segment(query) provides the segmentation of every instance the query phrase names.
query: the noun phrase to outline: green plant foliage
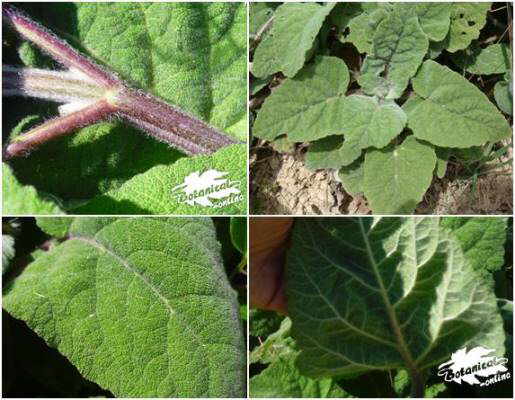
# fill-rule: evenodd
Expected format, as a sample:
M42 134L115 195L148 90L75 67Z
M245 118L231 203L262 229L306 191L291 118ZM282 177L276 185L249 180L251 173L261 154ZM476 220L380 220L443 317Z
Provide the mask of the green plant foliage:
M483 49L479 47L472 46L466 50L455 53L452 60L461 68L473 74L485 75L498 74L504 73L510 70L511 62L511 51L508 45L504 43L499 43L490 45Z
M44 8L36 4L20 4L20 8L49 28L61 34L70 44L136 85L189 112L243 142L247 138L246 97L246 5L239 3L162 3L52 3L51 7ZM120 206L123 213L133 213L130 202L140 202L139 193L151 189L164 193L170 190L166 177L171 174L178 174L187 167L189 161L194 165L196 156L179 161L183 154L133 128L116 121L110 121L81 129L78 133L43 146L27 158L12 160L10 164L21 182L66 200L88 201L94 197L118 189L125 183L143 176L148 171L158 167L151 185L147 179L139 179L140 186L125 208ZM27 113L36 114L41 121L56 114L56 110L47 106L34 110L34 102L13 97L4 103L10 108L18 109L4 123L4 132L10 132ZM34 67L47 68L48 58L38 52L27 58L26 49L22 60ZM161 196L148 195L143 208L150 210L160 209L164 204ZM226 160L224 171L238 174L240 156ZM4 47L4 56L19 64L14 47ZM240 152L247 154L241 145ZM35 208L32 214L41 213ZM235 212L226 208L226 213Z
M449 30L451 10L453 6L451 3L438 3L428 2L426 3L422 3L416 4L415 13L418 17L421 28L430 40L435 41L439 41L444 40ZM412 7L412 5L408 5L405 7Z
M338 58L319 56L312 65L308 66L294 78L286 80L281 86L274 90L273 95L268 98L258 115L254 125L253 134L264 139L271 140L287 132L290 140L294 141L315 140L341 131L340 124L341 120L339 111L349 82L349 73L346 64Z
M410 213L421 200L431 182L436 162L436 156L433 148L411 136L400 145L391 145L384 149L367 152L364 163L363 180L363 190L372 209L379 214L401 214Z
M12 235L8 235L2 234L2 271L5 272L11 259L14 258L15 252L15 246L14 248L15 241L13 236Z
M362 3L361 5L364 9L362 13L353 18L348 25L349 34L343 37L343 41L352 43L357 48L360 53L370 53L372 50L372 44L375 30L379 24L385 17L388 13L386 8L382 5L377 3ZM366 9L364 8L367 4L369 7Z
M491 276L492 272L500 270L504 263L504 248L506 240L507 222L507 218L467 217L455 217L442 219L441 225L453 233L453 235L458 241L467 260L478 274L482 276Z
M75 220L71 217L54 217L50 218L44 217L37 217L36 220L39 227L46 233L51 236L58 238L62 238L66 236L72 223Z
M257 35L259 31L269 20L274 15L274 11L277 7L277 4L273 3L258 2L250 3L249 35L250 33L251 37Z
M451 14L451 22L449 32L445 42L446 51L453 52L467 48L473 40L478 38L481 30L484 26L486 22L486 15L491 6L490 2L465 2L461 3L453 3Z
M290 318L284 318L276 332L270 334L266 340L258 347L253 350L250 356L250 362L260 362L268 365L264 371L250 379L250 397L270 397L274 398L281 397L285 398L292 397L324 398L329 397L348 397L344 391L338 387L332 378L317 380L302 376L295 364L295 360L299 352L295 347L295 341L290 337L291 323Z
M2 184L3 188L2 205L3 215L21 215L44 214L48 215L55 214L64 214L58 205L48 197L44 199L33 186L25 185L20 184L14 175L11 169L8 165L4 164L3 167Z
M494 88L494 97L497 104L500 109L505 113L511 116L513 111L513 90L512 75L511 70L504 75L504 80L497 82Z
M233 246L242 254L246 254L247 248L247 219L244 217L232 217L230 221L230 234Z
M492 354L503 356L506 350L503 345L505 336L502 320L492 286L480 279L455 236L441 227L438 218L306 218L297 220L293 229L292 244L287 260L287 290L289 313L292 323L292 335L300 352L295 363L302 374L312 378L353 377L375 370L407 369L410 379L412 396L424 397L425 377L429 369L447 360L452 352L464 347L482 346L496 351Z
M363 159L360 159L347 166L342 167L338 172L338 177L347 192L352 195L356 195L363 192L364 168L363 169L364 164Z
M458 147L462 148L481 145L487 142L494 142L511 136L511 129L503 115L499 113L494 104L489 101L485 94L459 74L431 60L426 60L413 80L413 88L416 94L420 96L420 100L408 110L408 126L418 138L443 147Z
M429 42L419 23L417 15L410 15L400 10L395 10L380 22L374 33L372 49L365 59L358 82L367 94L394 99L400 97L407 86L411 77L415 74L424 57L428 50Z
M18 277L4 285L3 307L12 316L23 321L49 344L71 361L83 376L120 397L243 397L245 393L245 350L236 295L226 278L214 227L211 219L167 218L75 218L68 228L69 239L36 258ZM46 229L54 230L56 224L46 223Z
M512 135L511 122L505 114L511 115L512 99L509 36L505 35L504 22L507 11L491 10L493 20L485 27L491 3L364 3L339 3L322 22L316 42L306 15L315 18L322 5L297 3L280 6L271 18L283 17L294 30L294 35L285 28L280 41L271 34L264 39L276 45L275 52L296 65L294 76L283 66L268 70L265 75L281 72L271 77L279 86L269 85L270 93L262 91L259 100L265 99L252 126L253 136L270 142L270 146L281 153L307 148L304 160L308 169L337 169L345 190L352 195L363 192L372 213L412 213L430 186L433 176L441 180L445 177L448 159L459 149L492 148ZM311 46L297 47L299 32L310 39ZM465 74L494 75L488 82L471 78ZM290 12L286 18L279 10L287 6L294 7L297 13ZM300 59L290 54L299 51L310 56ZM398 149L402 157L394 157ZM490 45L493 36L498 41ZM258 58L258 47L253 55Z
M158 165L141 174L136 176L125 182L120 187L109 191L74 209L73 212L77 214L122 214L126 211L133 214L184 214L188 215L199 214L242 214L246 207L246 168L247 156L245 152L245 145L232 145L220 150L211 156L199 156L177 161L173 166L165 165ZM182 201L172 193L172 189L184 183L186 178L193 173L203 173L212 169L230 172L226 178L230 181L236 183L236 188L240 193L234 195L241 196L241 199L231 204L220 207L208 206L202 206L198 204L189 204ZM227 165L238 165L238 168L228 169ZM166 185L159 184L166 181ZM216 203L215 197L212 204Z
M284 317L276 313L275 312L257 309L251 309L249 313L249 332L251 336L259 337L262 336L267 336L274 333L279 328Z
M278 7L274 15L273 25L270 32L256 48L251 72L257 77L263 78L274 73L281 71L288 77L294 77L304 64L313 45L316 37L325 19L337 3L329 3L322 5L315 3L286 3ZM293 41L296 46L289 46Z
M285 356L279 357L267 368L260 374L250 379L250 396L256 398L342 398L353 397L346 394L336 383L333 379L329 378L316 380L302 375L295 365L295 360L296 354L294 353Z

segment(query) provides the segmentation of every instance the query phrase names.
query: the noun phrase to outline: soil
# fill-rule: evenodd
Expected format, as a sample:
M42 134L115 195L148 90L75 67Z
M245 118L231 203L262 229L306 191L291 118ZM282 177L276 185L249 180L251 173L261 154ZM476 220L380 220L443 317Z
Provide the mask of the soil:
M353 197L346 193L341 184L336 179L332 170L311 171L303 165L304 148L297 148L291 153L279 153L262 143L252 149L250 164L251 190L251 213L267 215L330 215L353 214L370 214L366 199L360 195ZM460 176L460 166L449 163L446 175L443 179L435 179L416 210L415 214L511 214L513 208L512 169L510 160L505 166L492 170L476 178ZM500 161L506 161L512 159L512 152L507 153Z

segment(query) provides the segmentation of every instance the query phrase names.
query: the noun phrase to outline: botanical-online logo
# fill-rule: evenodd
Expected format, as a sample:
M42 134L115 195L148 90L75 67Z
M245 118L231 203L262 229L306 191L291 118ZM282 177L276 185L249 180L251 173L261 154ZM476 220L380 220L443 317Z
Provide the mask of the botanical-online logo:
M449 382L453 381L460 384L464 381L471 385L487 386L511 378L511 374L504 365L508 362L507 358L492 356L487 355L495 351L478 346L468 352L463 348L453 353L449 361L439 365L438 376L444 376L445 381ZM485 380L479 380L478 377L489 378Z
M197 205L208 207L220 208L242 201L243 197L239 188L239 181L232 181L225 177L228 173L211 169L202 173L196 171L186 176L183 183L173 188L172 193L177 199L178 203L185 203L192 206Z

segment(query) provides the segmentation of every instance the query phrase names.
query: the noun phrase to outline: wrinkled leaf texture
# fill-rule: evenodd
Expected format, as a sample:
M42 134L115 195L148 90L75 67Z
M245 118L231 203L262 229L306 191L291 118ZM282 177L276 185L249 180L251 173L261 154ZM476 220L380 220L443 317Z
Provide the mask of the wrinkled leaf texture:
M464 347L481 346L495 350L495 355L504 356L504 330L492 287L479 279L455 239L441 228L439 218L381 218L364 217L337 219L297 219L293 232L292 245L287 258L287 291L290 316L292 320L292 334L302 351L296 362L301 372L311 377L350 376L376 369L380 370L410 368L421 371L447 360L452 352Z
M210 219L166 218L75 218L68 229L69 239L39 257L25 269L21 275L4 287L3 306L14 317L22 320L51 346L56 348L72 362L84 376L120 397L242 397L245 393L245 351L238 313L236 295L226 279L213 224ZM41 227L54 231L56 225L48 224Z

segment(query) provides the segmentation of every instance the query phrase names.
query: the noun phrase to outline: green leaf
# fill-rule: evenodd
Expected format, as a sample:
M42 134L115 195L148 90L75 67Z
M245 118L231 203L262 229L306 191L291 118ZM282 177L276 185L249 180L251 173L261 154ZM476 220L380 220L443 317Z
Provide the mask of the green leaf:
M463 51L456 52L452 57L452 60L461 68L473 74L485 75L496 74L501 74L510 70L511 61L510 48L506 43L498 43L490 45L483 49L476 46L472 46Z
M369 147L382 148L389 144L391 140L401 133L407 121L407 117L403 110L395 103L392 101L379 102L377 98L358 95L352 95L345 98L341 112L345 117L342 121L342 127L346 140L355 143L359 149L364 149Z
M418 3L415 7L415 13L417 14L421 28L431 41L440 41L444 40L449 30L452 4L448 3L441 3L429 2L427 3ZM406 7L414 7L410 5Z
M189 215L198 214L222 214L227 215L244 214L246 207L246 157L245 145L233 145L220 150L211 156L198 156L179 160L174 166L164 165L156 166L124 183L121 187L108 192L73 210L76 214L122 214L126 211L135 214L185 214ZM202 185L196 189L198 195L202 189L207 194L208 187L221 184L223 179L232 185L229 193L218 199L216 192L212 195L208 196L209 204L203 205L198 202L188 204L183 196L186 192L180 188L172 190L180 185L184 184L187 178ZM199 176L213 170L229 174L214 182L210 183L207 179ZM198 175L198 179L193 179Z
M506 240L507 222L507 218L469 217L449 217L441 219L441 226L450 231L459 243L465 256L472 267L480 276L489 276L492 272L500 270L504 263L504 249Z
M438 218L300 218L293 227L292 246L287 255L286 277L289 315L292 320L292 335L301 351L296 363L301 373L311 377L353 376L373 370L408 369L411 377L424 373L430 368L447 360L452 352L464 347L481 346L495 350L495 355L501 356L505 353L503 324L492 287L480 280L461 250L459 243L440 227Z
M232 217L230 220L230 234L232 243L235 248L242 254L246 254L247 248L247 221L246 217Z
M250 86L250 93L252 96L256 94L262 89L270 83L271 79L271 77L267 77L262 79L258 78L254 78L251 83ZM255 4L264 4L262 3L252 3Z
M62 238L66 236L73 221L73 217L37 217L36 220L38 227L50 236L54 236L58 238Z
M428 40L421 28L417 16L396 8L385 18L379 24L375 30L373 38L373 46L372 50L365 59L358 82L367 94L394 99L400 97L407 86L411 77L414 76L428 50Z
M318 56L313 64L307 66L294 78L286 80L268 96L259 112L253 128L253 135L266 140L271 140L283 134L287 134L289 140L293 142L312 141L329 135L342 134L341 123L344 118L340 112L349 81L349 73L346 65L341 59L334 57Z
M431 60L426 60L422 66L416 76L412 81L414 91L425 100L417 101L416 105L408 110L404 108L408 115L408 126L417 138L422 139L442 147L458 147L462 148L481 145L487 142L495 142L511 136L511 129L505 118L489 100L483 92L459 74Z
M316 380L303 376L299 371L295 364L295 353L280 357L258 375L251 378L249 386L250 392L250 396L254 398L345 398L350 397L336 383L333 379L329 378Z
M93 5L88 3L57 3L49 8L42 8L36 4L25 3L18 5L30 15L64 37L71 44L128 80L241 140L247 139L246 103L246 74L247 68L246 45L246 5L239 3L101 3ZM79 199L88 200L99 194L118 188L125 182L159 165L174 166L182 154L166 145L148 137L144 133L114 120L84 128L73 135L41 147L27 158L12 160L11 164L20 182L34 186L40 190L67 200ZM12 97L5 100L5 106L17 111L4 121L4 132L8 132L30 111L33 115L34 101ZM46 111L38 114L41 121L56 114L55 107L46 107ZM162 179L153 183L162 185L155 190L166 191L167 182ZM46 67L42 57L35 67ZM152 207L157 207L149 196L147 203ZM227 169L236 169L240 165L226 165Z
M344 165L348 165L361 156L362 150L358 147L356 142L344 141L342 135L333 135L318 140L312 143L308 149L305 158L306 167L312 170L321 169L337 169Z
M421 200L431 182L436 162L436 155L432 147L420 142L414 136L408 136L401 145L392 145L380 150L369 150L365 155L363 189L371 209L377 214L401 214L412 213L416 206Z
M287 317L282 319L282 320L277 331L269 335L263 343L252 351L248 360L252 363L260 362L266 364L274 362L279 358L290 354L295 351L294 348L294 341L291 337L291 319Z
M26 268L22 274L4 288L3 307L13 316L26 322L28 326L70 360L83 375L119 397L242 397L245 393L245 351L238 313L236 295L226 279L213 224L209 219L165 218L76 218L69 229L71 238L38 258Z
M250 309L249 316L249 334L256 337L267 336L272 334L278 330L284 317L274 311L270 311L259 309Z
M252 74L257 77L263 78L278 72L282 72L288 77L294 77L303 66L325 19L337 3L328 3L324 5L313 3L284 3L277 8L274 15L273 25L270 32L260 43L254 53L252 68Z
M251 37L256 35L261 28L265 25L274 14L275 9L277 8L278 4L274 3L258 2L250 3L249 20L249 33Z
M508 81L505 80L497 82L494 88L494 97L497 104L500 110L507 114L511 116L512 115L513 105L512 87L511 76Z
M11 168L4 163L3 168L2 182L3 190L2 203L3 215L9 215L60 214L64 213L55 202L47 198L40 196L34 187L26 185L21 185L13 174Z
M361 3L356 2L352 3L337 3L331 12L329 16L330 24L335 25L339 33L342 33L348 26L351 21L355 18L363 13L363 7Z
M363 13L358 15L351 20L348 25L348 34L342 38L342 42L349 42L353 44L360 53L371 53L373 48L373 39L378 25L388 14L388 10L383 3L361 3L362 7L369 6Z
M470 2L456 3L453 4L451 15L451 23L448 36L446 39L446 47L447 51L452 52L467 48L473 40L478 38L481 30L484 26L486 22L486 15L491 6L491 2Z
M347 166L342 167L338 172L338 177L347 193L353 196L363 192L364 172L364 165L363 158L355 161L351 164Z
M447 166L448 160L451 155L451 149L446 148L436 147L435 150L436 158L437 156L436 163L436 176L441 179L445 176L447 170Z

